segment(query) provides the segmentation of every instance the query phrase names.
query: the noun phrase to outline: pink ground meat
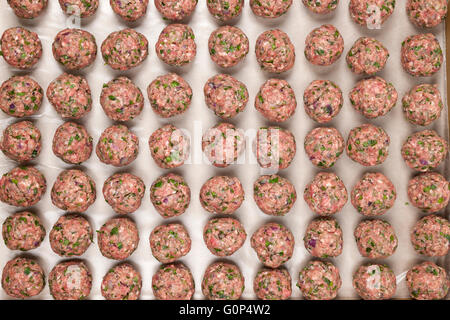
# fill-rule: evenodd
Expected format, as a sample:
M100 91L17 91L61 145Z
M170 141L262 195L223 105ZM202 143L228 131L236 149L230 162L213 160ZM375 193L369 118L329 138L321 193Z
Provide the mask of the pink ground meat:
M221 257L230 256L242 247L247 237L245 230L241 223L237 220L232 218L215 218L208 221L203 230L203 238L206 246L213 255Z
M104 183L102 191L105 201L111 206L114 211L120 214L127 214L132 213L139 209L143 197L145 192L145 185L142 179L130 173L116 173L108 178Z
M42 45L38 35L33 32L21 27L16 27L5 30L0 40L2 56L9 65L19 69L30 69L39 61L42 55Z
M296 143L294 135L288 130L277 127L263 127L258 130L256 138L256 155L259 165L263 168L270 168L285 169L290 166L296 155Z
M44 271L38 263L31 259L21 257L8 261L3 269L2 276L2 286L6 294L15 299L24 299L36 296L41 293L45 285L45 278Z
M278 175L263 175L256 180L253 187L254 194L253 192L255 202L260 209L262 211L266 214L276 216L284 216L291 210L295 203L297 198L295 187L289 180Z
M344 139L338 130L334 128L322 127L313 129L311 132L309 132L305 138L304 147L309 159L315 166L323 168L331 168L341 156L344 150L345 143Z
M133 22L141 18L146 15L149 0L129 0L125 1L121 0L110 0L111 7L115 13L125 21Z
M188 25L182 24L170 24L162 30L155 47L156 52L159 58L165 63L172 66L183 66L192 62L196 55L196 49L195 36L192 29Z
M368 265L363 265L357 270L353 276L353 286L358 295L365 300L386 300L391 298L395 294L397 286L396 281L396 277L393 271L385 265L377 264L366 264Z
M211 59L219 66L223 68L229 68L236 65L245 58L249 51L249 40L242 30L233 26L222 26L211 33L208 42L208 47Z
M444 106L440 92L436 85L426 84L421 84L412 88L409 92L405 94L402 100L402 104L405 117L410 122L417 125L426 126L441 117L441 112Z
M209 11L212 16L216 19L223 22L227 22L231 20L240 16L242 12L242 8L244 7L244 0L231 0L227 1L223 0L207 0L207 6Z
M194 280L190 271L183 263L175 263L173 264L164 265L152 276L152 286L154 295L157 300L191 300L195 290L195 285Z
M328 218L320 218L311 222L308 226L303 239L305 247L312 256L320 258L337 257L342 253L343 247L343 233L341 228L335 219L327 217Z
M250 0L250 6L254 14L259 17L268 18L276 18L281 16L287 12L292 4L292 0Z
M442 50L438 40L433 34L430 33L426 34L420 34L407 37L402 44L401 55L401 62L404 70L413 76L420 77L430 77L439 71L443 63L444 58Z
M389 57L389 53L385 46L379 41L374 38L366 37L360 37L354 44L348 53L346 59L348 67L356 74L374 75L376 73L380 71L384 68Z
M241 206L245 196L243 187L240 181L237 177L225 176L215 176L206 181L201 188L199 198L204 209L211 213L220 214L232 214Z
M5 245L11 250L28 251L39 247L44 239L46 234L46 231L39 217L33 213L25 211L16 213L6 218L2 226L2 234Z
M311 64L321 66L328 66L336 62L342 54L344 49L344 41L339 31L333 25L327 24L315 29L309 33L305 41L305 56Z
M199 0L155 0L154 3L156 8L163 17L165 19L175 21L179 21L189 17L194 11Z
M168 124L153 132L148 141L151 154L155 162L160 168L167 169L178 167L183 165L185 161L189 158L190 148L190 140L181 130L170 124Z
M281 73L290 70L294 66L295 60L295 48L287 34L279 29L274 29L263 32L257 39L255 47L256 58L261 68L266 71L272 73Z
M329 300L334 299L337 295L342 283L338 268L329 262L315 261L311 261L300 271L299 278L297 285L301 291L305 299L310 300Z
M49 275L48 281L51 294L55 300L82 300L87 299L91 291L92 285L92 276L87 266L83 261L77 260L73 260L71 261L61 262L52 269Z
M8 0L7 2L13 10L16 15L20 18L27 19L32 19L38 17L46 8L49 0Z
M202 282L202 292L206 299L211 300L238 300L241 296L244 290L245 280L238 266L232 263L224 262L217 262L210 265L205 271Z
M191 193L190 189L183 177L176 174L170 173L160 177L151 185L150 194L151 201L159 214L164 218L169 218L178 216L184 213L189 206L190 203Z
M41 151L42 146L40 130L30 121L20 121L22 122L15 123L7 127L4 131L0 143L0 148L7 157L18 162L26 162L34 159L38 157Z
M52 145L53 153L63 161L70 164L79 164L89 159L92 153L93 147L93 139L92 137L83 126L74 122L67 122L60 126L59 126L54 135Z
M406 10L407 14L410 19L416 26L424 28L431 28L436 26L440 24L445 18L447 14L448 6L448 0L408 0L406 4Z
M436 215L430 215L422 218L416 223L411 233L411 242L417 253L430 257L438 257L447 255L450 249L450 222L446 219Z
M117 167L121 167L126 166L133 162L137 158L139 151L139 140L136 134L135 134L124 125L114 125L104 130L101 135L97 144L96 153L101 162Z
M149 240L152 254L160 263L171 263L183 257L189 253L191 249L191 239L187 230L182 224L174 223L173 224L161 225L152 230Z
M354 235L360 254L364 257L374 259L382 259L390 256L397 250L398 242L394 229L388 222L381 220L364 220L355 228Z
M276 269L265 268L258 272L254 280L253 284L253 288L255 293L258 298L262 300L285 300L289 299L292 293L291 281L291 277L288 271L282 268Z
M43 98L43 89L37 82L28 76L13 76L1 84L0 91L0 109L6 114L11 116L20 118L26 116L30 116L38 112L42 104Z
M101 286L101 290L103 297L107 300L138 300L141 293L142 283L142 279L140 274L130 263L122 263L109 270L103 278Z
M309 84L304 93L304 97L303 98L305 111L310 118L320 123L327 123L337 116L342 108L344 101L342 91L334 82L326 80L315 80Z
M350 15L353 20L358 24L372 28L380 26L391 16L395 8L396 0L350 0L349 7Z
M416 265L409 270L406 276L406 283L408 287L410 295L413 299L422 300L431 300L442 299L447 295L450 285L450 281L447 276L445 269L431 262L423 262L423 263Z
M413 178L409 181L407 191L409 200L411 201L412 205L427 213L434 213L443 209L448 205L450 197L450 184L441 174L433 172L426 173L423 173Z
M139 243L139 233L136 224L131 219L123 217L110 219L97 232L97 236L98 246L103 256L110 259L119 260L124 260L131 256L137 248Z

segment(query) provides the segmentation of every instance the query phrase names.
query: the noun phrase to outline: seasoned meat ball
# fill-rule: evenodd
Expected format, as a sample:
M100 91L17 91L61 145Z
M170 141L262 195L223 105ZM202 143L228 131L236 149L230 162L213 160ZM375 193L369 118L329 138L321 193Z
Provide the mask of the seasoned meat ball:
M160 12L164 19L175 21L179 21L184 19L190 16L194 11L196 7L198 0L156 0L154 1L156 9Z
M373 75L383 69L389 57L389 53L385 46L379 41L374 38L368 37L360 37L354 44L348 53L346 59L349 68L356 74Z
M295 112L297 105L297 103L294 91L286 80L278 79L268 79L261 87L255 99L255 107L267 120L275 122L283 122L292 117Z
M416 26L424 28L431 28L436 26L440 24L445 18L447 14L448 4L448 0L408 0L406 4L406 11L409 18Z
M302 0L304 6L314 13L324 15L322 14L327 14L335 10L339 4L339 0L320 0L322 1L314 0Z
M111 268L103 278L101 286L101 290L103 297L107 300L138 300L141 293L142 279L140 274L130 263L123 263Z
M236 65L245 58L249 51L249 40L242 30L233 26L222 26L211 33L208 42L208 47L211 59L219 66L223 68L229 68Z
M323 168L331 168L341 156L344 150L345 143L344 139L338 130L334 128L318 127L309 132L305 138L304 147L309 159L315 166Z
M18 162L26 162L34 159L38 157L41 151L42 146L40 130L30 121L22 121L8 126L3 132L3 136L0 142L0 148L7 157Z
M258 178L255 182L253 188L254 193L253 193L255 202L260 209L262 211L266 214L276 216L284 216L291 210L296 201L297 197L296 191L294 185L287 179L275 174L273 175L264 175Z
M315 80L309 84L304 93L304 107L308 116L315 121L321 123L327 123L337 116L341 110L344 102L342 91L334 82L326 80Z
M94 180L82 171L80 170L73 169L71 170L66 170L61 172L56 179L51 192L51 199L53 204L60 209L67 211L80 213L85 211L96 201L96 186Z
M58 0L62 10L68 15L74 15L79 16L83 18L89 17L95 14L98 8L99 4L99 0Z
M161 168L166 169L170 169L182 166L189 157L190 149L190 140L181 130L170 124L168 124L153 132L149 139L149 147L153 158L156 164Z
M244 7L244 0L232 0L228 1L222 0L207 0L207 6L209 11L212 16L218 20L223 22L227 22L235 18L240 16L242 12L242 8Z
M448 205L450 197L450 187L449 183L441 174L432 172L423 173L411 179L408 184L408 197L412 204L414 206L427 213L434 213L443 209Z
M347 142L347 155L354 161L359 163L364 166L374 166L383 163L386 159L389 153L388 152L390 142L390 138L383 128L375 126L371 124L365 124L352 129L349 134Z
M125 214L132 213L139 209L143 197L145 192L145 185L141 178L129 173L118 173L109 177L104 183L102 191L105 200L117 214Z
M99 249L103 256L110 259L119 260L123 260L132 255L137 248L139 243L139 236L136 224L130 219L123 217L118 218L114 218L106 222L97 233Z
M330 300L335 298L342 284L338 268L329 262L315 261L311 261L300 271L299 278L297 285L300 289L305 299L310 300Z
M342 253L343 247L343 233L341 228L336 220L332 218L320 218L311 222L308 226L303 239L305 247L309 253L315 257L321 258L336 257Z
M200 198L200 202L204 209L211 213L220 214L226 214L228 215L234 213L241 205L244 200L245 195L243 187L240 181L237 177L225 176L215 176L206 181L201 188L199 198Z
M46 190L46 181L44 176L40 171L33 167L16 167L1 177L0 182L0 200L3 202L12 206L21 207L27 207L32 206L39 202Z
M121 167L126 166L133 162L137 158L139 151L139 140L137 136L124 125L113 125L105 130L101 135L97 144L96 153L100 161L106 164L112 165L116 167Z
M353 276L353 286L358 295L365 300L386 300L391 298L395 294L397 286L396 281L396 277L393 271L385 265L377 264L369 264L360 266Z
M106 115L114 121L129 121L140 115L144 106L144 97L140 89L127 77L118 77L103 85L103 87L100 98L100 103Z
M294 135L288 130L277 127L263 127L258 130L256 138L256 155L259 165L263 168L272 168L285 169L291 165L296 153L296 143Z
M237 220L232 218L215 218L208 221L203 230L203 238L206 245L209 250L213 255L221 257L230 256L242 247L247 237L245 230L241 223Z
M152 276L152 285L154 297L158 300L190 300L195 292L195 285L194 280L190 271L183 263L175 263L173 264L164 265Z
M38 17L41 13L47 6L49 0L8 0L7 2L13 10L16 16L20 18L27 19L32 19Z
M33 32L21 27L13 27L4 31L0 41L2 55L6 62L13 67L20 69L30 69L38 62L42 55L42 45L38 35Z
M442 299L447 295L450 285L450 280L448 280L446 270L431 262L423 262L423 263L416 265L409 270L406 275L406 283L408 287L410 295L413 299L422 300L431 300Z
M418 171L425 172L437 167L442 163L447 156L448 150L448 143L433 130L425 130L423 131L417 132L408 137L403 145L401 150L403 158L409 167Z
M192 62L196 55L196 48L195 37L192 29L188 25L182 24L170 24L162 30L155 47L156 52L159 58L165 63L172 66L183 66Z
M67 122L60 126L59 126L54 135L52 146L53 153L63 161L70 164L79 164L89 159L92 153L93 147L93 138L82 125L72 122Z
M8 115L19 118L35 114L41 107L43 99L43 89L37 82L28 76L13 76L1 84L0 91L0 107L3 112Z
M253 284L253 288L256 295L258 299L265 300L288 300L292 293L291 281L291 277L288 271L282 268L276 269L265 268L258 272L254 280Z
M18 257L7 262L3 269L2 278L2 286L6 294L13 298L20 299L30 298L39 294L43 289L45 285L45 278L44 271L38 263L31 259Z
M315 29L309 33L305 41L305 56L311 64L321 66L329 66L338 60L342 54L344 49L344 41L339 31L333 25L327 24Z
M38 216L32 213L26 211L24 212L19 212L12 215L5 219L2 228L3 239L6 246L11 250L28 251L39 247L44 239L45 237L46 231L41 221Z
M84 262L77 260L62 262L56 265L50 272L48 281L51 294L55 300L84 300L89 296L92 286L92 276L88 268Z
M154 257L161 263L171 263L181 258L189 253L191 249L191 240L188 232L183 225L176 223L173 224L161 225L153 229L149 238L151 251Z
M382 259L391 256L396 250L398 245L398 241L393 228L388 222L381 220L364 220L356 228L354 232L355 239L360 253L363 257L374 259Z
M254 14L259 17L268 18L276 18L281 16L288 11L292 4L292 0L250 0L250 6Z
M413 124L424 126L431 124L435 120L439 118L444 105L439 90L436 85L426 84L421 84L414 87L403 97L402 102L404 114L407 120Z
M350 15L353 20L358 24L365 26L371 29L381 28L381 25L390 17L393 12L395 8L396 0L350 0L349 7Z
M257 39L255 49L257 60L261 68L271 73L281 73L290 70L294 66L295 60L295 48L287 34L279 29L274 29L263 32Z
M147 11L149 0L131 0L126 1L118 0L110 0L111 7L116 14L124 20L129 22L133 22L139 19L145 15Z
M178 216L184 213L190 204L191 192L189 187L182 176L171 173L160 177L156 180L153 183L150 190L150 195L151 201L159 214L164 218L169 218Z
M206 270L203 277L202 286L202 292L206 299L211 300L238 300L241 296L244 290L245 280L238 266L232 263L226 262L217 262L210 265Z
M244 83L241 82L229 75L225 74L218 74L208 79L204 87L204 93L206 105L219 117L226 120L234 117L244 110L247 104L249 98L249 94L247 88Z
M429 257L444 256L448 254L450 247L450 223L447 219L434 215L429 215L419 220L414 227L411 236L411 241L414 248L418 253Z
M438 40L433 34L429 33L427 34L420 34L407 37L402 44L401 55L401 62L404 69L407 72L412 76L429 77L433 75L439 71L443 63L444 58L442 50Z

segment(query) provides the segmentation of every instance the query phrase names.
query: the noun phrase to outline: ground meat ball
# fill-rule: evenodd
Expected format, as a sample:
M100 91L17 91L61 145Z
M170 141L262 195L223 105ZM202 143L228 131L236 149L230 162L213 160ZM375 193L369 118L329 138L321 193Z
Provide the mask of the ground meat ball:
M156 44L155 49L158 56L164 63L174 66L182 66L191 63L194 59L196 55L196 48L195 37L192 29L188 25L180 24L171 24L162 30L162 31Z
M408 137L402 148L402 155L407 165L411 168L423 172L428 171L439 166L443 162L447 155L448 151L448 143L433 130L425 130L423 131L417 132Z
M353 286L358 295L365 300L386 300L391 298L395 294L397 285L396 282L396 277L393 271L385 265L377 264L370 264L359 267L353 276Z
M104 298L108 300L138 300L140 295L142 286L142 279L140 274L130 263L123 263L111 268L103 278L101 286L101 291Z
M232 0L228 1L222 0L207 0L207 6L209 11L212 16L218 20L223 22L227 22L235 18L240 16L242 12L242 8L244 7L244 0Z
M52 149L54 154L66 163L73 164L80 164L90 158L93 148L93 138L82 125L72 122L66 122L57 129L53 138Z
M154 2L157 9L163 17L165 19L175 21L179 21L184 19L188 17L192 14L196 7L198 0L155 0Z
M257 133L256 150L257 161L262 168L273 168L284 169L290 166L296 154L296 143L294 135L288 130L277 127L268 127L264 128L260 128Z
M40 15L42 11L47 7L48 0L8 0L7 2L13 10L16 16L20 18L29 19L35 18Z
M289 180L278 175L263 175L256 180L253 187L254 193L254 199L260 210L269 215L278 216L284 216L291 210L296 201L297 197L296 191L294 185Z
M309 253L315 257L321 258L336 257L342 253L343 247L343 233L341 228L336 220L332 218L320 218L313 221L309 224L303 239L305 247Z
M210 219L205 226L203 232L203 238L206 245L212 254L221 257L230 256L242 247L246 239L247 235L243 226L238 220L231 218Z
M70 215L65 215L59 218L51 230L49 237L51 247L54 252L62 257L79 256L83 254L89 247L93 240L93 232L90 224L88 220L80 215L68 214Z
M16 167L1 177L0 182L0 200L7 204L18 207L27 207L32 206L39 202L46 190L46 181L44 176L40 171L33 167Z
M149 147L153 158L155 162L160 168L167 169L175 168L183 165L185 161L189 158L190 146L190 140L181 130L170 124L168 124L155 131L149 139Z
M299 280L297 284L306 300L330 300L335 298L342 284L338 268L329 262L315 261L311 261L302 269L299 275Z
M18 212L5 219L2 228L3 239L6 246L11 250L28 251L39 247L45 237L46 231L38 216L29 212Z
M55 60L61 64L66 68L70 70L77 70L85 68L92 64L95 60L97 55L97 47L94 36L89 32L79 29L64 29L57 34L52 45L52 50Z
M404 96L402 102L404 114L408 121L415 125L427 126L440 117L443 107L443 103L440 92L436 85L426 84L422 84L414 87Z
M149 0L133 0L129 1L115 0L110 0L110 5L114 12L124 20L127 21L133 22L139 19L145 15L147 11L148 4Z
M77 260L58 263L50 272L48 281L51 294L55 300L84 300L89 296L92 285L92 277L88 268L84 262Z
M434 213L443 209L448 205L450 197L450 186L448 181L439 173L430 172L428 173L424 173L417 176L410 180L408 184L408 196L413 206L418 208L427 213Z
M341 210L347 202L348 196L346 188L342 180L334 173L320 172L314 178L306 187L304 193L304 199L312 211L323 216L333 215Z
M389 53L385 46L379 41L374 38L366 37L360 37L354 44L348 53L346 59L349 68L356 74L373 75L383 69L389 57Z
M28 76L14 76L3 82L0 88L0 107L3 112L11 116L20 118L26 116L30 116L36 113L41 107L43 99L43 90L38 83Z
M335 117L336 117L342 108L344 100L343 99L343 95L341 90L334 82L326 80L315 80L307 87L304 93L304 105L305 111L310 118L319 123L326 123L330 121Z
M30 69L38 62L42 55L42 44L37 34L22 27L13 27L15 28L10 28L4 31L0 41L1 45L1 54L7 63L12 66L19 69Z
M265 300L285 300L289 299L292 293L291 282L291 277L289 273L286 269L273 269L265 268L258 272L254 280L253 284L253 288L256 295L258 299Z
M158 212L163 218L169 218L178 216L184 213L190 204L191 192L189 187L182 176L171 173L160 177L151 185L150 194L151 201Z
M47 97L50 102L58 113L64 118L79 119L89 113L92 107L92 97L90 88L86 78L65 73L64 73L50 83L47 89Z
M304 146L307 154L311 162L316 166L323 168L331 168L340 157L344 150L345 143L344 139L338 130L334 128L319 127L306 134Z
M274 29L266 31L259 35L256 42L255 51L258 63L259 63L261 68L271 73L281 73L289 70L294 66L295 60L295 48L287 34L279 29Z
M283 122L289 119L295 112L297 105L297 103L294 91L286 80L278 79L268 79L261 87L255 99L255 108L267 119L274 122Z
M204 209L211 213L220 214L232 214L240 207L245 197L244 189L240 181L237 177L225 176L215 176L206 181L201 188L199 198Z
M164 265L153 275L152 282L153 294L157 300L190 300L195 292L195 285L194 280L190 271L183 263L176 263L174 264Z
M352 190L351 195L351 203L358 212L366 216L379 216L384 214L393 206L396 199L396 189L390 180L384 175L380 173L366 173L356 184Z
M431 28L436 26L440 24L445 18L447 14L447 0L408 0L406 6L407 15L414 24L419 27L426 28Z
M371 124L363 124L363 125L352 129L349 134L347 142L347 155L354 161L359 163L364 166L373 166L378 165L384 162L389 154L388 150L390 142L390 138L383 128L375 126Z
M310 63L320 66L329 66L338 60L342 54L344 49L344 41L338 30L332 25L327 24L315 29L311 32L310 32L305 41L305 56Z
M354 235L360 254L364 257L374 259L382 259L391 256L396 250L398 245L398 241L393 228L388 222L381 220L364 220L355 228Z
M422 300L431 300L442 299L447 295L450 285L450 280L448 280L446 270L435 264L429 261L416 265L409 270L406 275L406 283L408 287L410 295L413 299Z
M272 268L277 268L290 259L293 254L295 244L294 237L290 230L281 224L275 223L267 223L258 229L251 237L251 246L255 251L260 261L266 266Z
M101 48L102 55L104 60L112 69L124 71L129 70L141 64L148 56L148 41L144 35L132 29L123 29L123 30L111 33L103 42Z
M132 213L139 209L143 197L145 192L145 185L141 178L138 177L129 173L118 173L109 177L104 183L102 191L105 200L117 214L127 214Z
M211 59L219 66L223 68L229 68L236 65L245 58L249 51L249 40L242 30L233 26L222 26L211 33L208 42L208 47Z
M38 157L42 147L40 130L30 121L22 121L8 126L3 132L3 136L0 142L0 148L7 157L18 162L26 162L34 159Z
M184 113L189 108L193 94L191 87L182 77L174 73L170 73L158 77L150 84L147 90L149 99L154 112L164 118L169 118Z
M124 125L113 125L105 130L101 135L97 144L96 153L101 162L112 165L116 167L121 167L126 166L133 162L137 158L139 151L139 140L137 136Z
M189 253L191 249L191 240L188 232L183 225L176 223L173 224L161 225L153 229L149 238L151 251L154 257L161 263L171 263L181 258Z
M103 87L100 98L100 103L106 115L114 121L128 121L133 119L139 115L142 111L144 106L144 97L140 89L127 77L119 77L103 85Z
M339 4L339 0L303 0L303 4L306 5L304 6L314 13L319 14L327 14L335 10Z
M351 18L357 23L372 29L376 28L380 28L383 23L388 19L393 12L395 8L396 0L350 0L349 9Z
M208 79L204 87L204 93L206 105L219 117L223 119L228 119L234 117L245 109L249 98L249 94L246 85L229 75L225 74L218 74Z
M404 70L413 76L430 77L440 70L444 59L442 50L438 40L433 34L430 33L426 34L421 34L410 36L402 43L401 56L401 62Z
M287 12L292 4L292 0L250 0L250 5L252 10L255 15L260 17L267 18L276 18L281 16Z
M43 289L45 285L45 277L44 272L38 263L31 259L18 257L7 262L3 270L2 277L2 286L5 292L11 297L18 299L24 299L38 295Z
M137 249L139 242L139 236L137 226L131 219L121 217L119 218L114 218L105 223L97 233L98 241L98 245L102 255L110 259L121 260L127 259Z
M447 219L434 215L430 215L423 218L417 222L411 234L411 241L414 248L419 254L432 257L440 256L444 256L448 254L450 247L450 223Z
M99 4L99 0L58 0L62 10L68 15L74 15L82 17L80 18L85 18L91 16L95 14L98 8Z
M202 292L206 299L211 300L238 300L241 296L244 290L245 280L238 266L232 263L224 262L217 262L210 265L206 270L203 277L202 286Z
M80 170L66 170L61 172L58 176L53 186L51 193L52 203L57 207L65 211L78 212L80 213L85 211L96 201L96 186L92 178Z

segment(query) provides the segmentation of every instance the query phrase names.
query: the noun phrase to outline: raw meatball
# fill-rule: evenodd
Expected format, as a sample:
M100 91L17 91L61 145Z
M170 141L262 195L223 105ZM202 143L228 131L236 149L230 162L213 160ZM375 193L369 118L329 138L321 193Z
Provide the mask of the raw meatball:
M132 29L123 29L123 30L111 33L103 42L101 48L102 55L104 60L112 69L124 71L129 70L141 64L148 56L148 41L144 35Z
M163 29L155 46L156 53L161 60L165 63L172 66L182 66L191 63L194 59L196 55L196 48L195 37L192 29L188 25L182 24L171 24Z
M396 199L396 189L390 180L384 175L380 173L366 173L356 184L352 190L351 195L351 202L355 209L361 214L365 216L379 216L384 214L393 206Z
M203 232L203 238L206 245L209 250L213 255L221 257L230 256L242 247L246 239L247 235L243 226L238 220L231 218L210 219L205 226Z
M241 205L245 197L244 189L240 181L237 177L225 176L215 176L206 181L201 188L199 198L200 198L200 202L204 209L211 213L218 214L226 214L228 215L234 213Z
M140 274L130 263L123 263L111 268L103 278L101 286L101 291L104 298L108 300L138 300L141 293L142 279Z
M227 22L235 18L240 16L242 12L242 8L244 7L244 0L232 0L228 1L222 0L207 0L207 6L209 11L212 16L218 20L223 22Z
M147 0L130 0L126 1L118 0L110 0L110 5L114 12L124 20L130 22L134 22L142 17L146 14L149 1ZM136 298L140 295L137 294ZM129 300L131 298L128 296ZM131 299L134 300L136 299Z
M424 28L431 28L436 26L440 24L445 18L447 14L447 0L408 0L406 4L406 8L407 14L410 19L416 26Z
M51 193L51 199L53 204L62 210L79 213L84 212L96 201L96 186L94 180L86 174L80 170L73 169L63 171L59 174L53 186Z
M294 66L295 60L295 48L287 34L279 29L274 29L266 31L259 35L256 42L255 51L258 63L259 63L261 68L271 73L281 73L289 70Z
M206 270L203 277L202 286L202 292L206 299L211 300L238 300L241 296L244 290L245 280L238 266L233 263L223 262L217 262L210 265Z
M407 272L406 277L406 283L408 287L410 295L413 299L422 300L433 300L442 299L447 295L450 285L450 280L448 280L446 270L431 262L423 262L423 263L416 265Z
M305 235L303 239L305 247L309 253L315 257L321 258L336 257L342 253L343 247L343 233L341 228L336 220L332 218L320 218L313 221L308 225Z
M183 225L176 223L173 224L161 225L153 229L149 238L151 251L154 257L161 263L171 263L181 258L189 253L191 249L191 240L188 232Z
M30 298L39 294L43 289L45 285L45 277L44 272L38 263L31 259L18 257L7 262L3 270L2 277L2 286L6 294L13 298L20 299Z
M386 159L389 153L388 151L390 142L390 138L383 128L375 126L371 124L364 124L360 126L352 129L349 134L347 142L347 155L354 161L359 163L364 166L374 166L383 163Z
M427 172L419 175L410 180L408 184L408 196L413 206L418 208L427 213L434 213L443 209L448 205L450 197L450 187L449 183L441 174L433 172Z
M19 212L12 215L5 219L2 228L3 239L6 246L11 250L27 251L38 248L41 244L45 237L46 231L41 221L38 216L32 213L26 211L24 212Z
M144 97L140 89L127 77L119 77L103 85L103 87L100 98L100 103L106 115L111 119L115 121L129 121L141 114L144 106Z
M277 268L290 259L293 254L295 244L294 237L290 230L281 224L275 223L267 223L258 229L251 237L251 246L255 251L260 261L266 266L272 268Z
M303 4L306 5L304 6L314 13L319 14L327 14L335 10L339 4L339 0L303 0Z
M393 12L395 8L396 0L350 0L349 9L351 18L357 23L361 25L366 26L371 29L380 29L382 24L388 19Z
M153 132L149 140L149 147L153 158L156 164L161 168L166 169L170 169L182 166L189 157L190 149L190 140L181 130L170 124L168 124Z
M401 62L404 70L413 76L430 77L440 70L444 59L442 50L438 40L433 34L430 33L426 34L421 34L410 36L402 43L401 56Z
M184 113L189 108L193 94L191 87L182 77L174 73L170 73L158 77L150 84L147 90L149 99L154 112L158 115L164 118L169 118Z
M139 236L136 224L130 219L123 217L118 218L114 218L106 222L97 233L98 241L98 245L102 255L109 259L122 260L126 259L133 254L133 252L137 249L139 242Z
M211 164L217 167L222 168L226 167L236 162L240 154L245 148L245 139L243 130L236 128L233 124L227 123L219 123L219 124L207 130L203 136L202 141L202 149Z
M329 172L319 172L314 178L306 187L304 191L304 199L312 211L322 216L327 216L332 215L342 210L342 209L347 202L348 198L347 190L343 182L336 174Z
M294 91L286 80L278 79L268 79L261 87L255 99L255 107L267 120L275 122L283 122L292 117L295 112L297 105L297 103Z
M190 300L195 292L195 285L194 280L190 271L183 263L175 263L174 264L164 265L153 275L152 282L153 294L157 300Z
M356 74L373 75L383 69L390 55L388 51L384 45L379 41L374 38L368 37L360 37L354 44L348 53L346 59L349 68Z
M304 105L305 111L310 118L319 123L326 123L330 121L339 114L342 108L344 100L342 91L334 82L326 80L315 80L307 87L304 93Z
M33 167L16 167L1 177L0 182L0 200L3 202L12 206L21 207L27 207L32 206L39 202L46 190L46 181L44 176L40 171Z
M329 262L315 261L311 261L302 269L299 275L299 280L297 284L306 300L330 300L335 298L342 284L338 268Z
M242 30L233 26L222 26L211 33L208 42L208 47L211 59L219 66L223 68L229 68L236 65L245 58L249 51L249 40Z
M411 89L403 98L402 102L404 114L408 121L417 125L426 126L430 124L441 116L441 112L443 108L443 103L440 92L436 85L426 84L420 84Z
M92 107L92 100L91 91L87 80L82 76L78 76L64 73L50 83L47 89L47 97L49 101L58 113L64 118L79 119L89 113Z
M82 216L77 214L68 214L60 217L54 225L49 235L49 239L52 250L57 254L63 257L80 256L86 252L93 240L93 232L90 224L88 220Z
M344 150L345 143L344 139L338 130L334 128L318 127L309 132L305 138L304 146L307 154L310 160L315 166L323 168L331 168L341 156Z
M286 269L275 269L265 268L258 272L254 280L253 284L253 288L256 295L258 299L265 300L288 300L292 293L291 282L291 277L289 273Z
M179 21L191 16L196 7L198 0L156 0L154 1L156 9L160 12L164 19L175 21Z
M48 0L8 0L7 2L13 10L16 16L20 18L27 19L32 19L38 17L41 13L47 6Z
M95 14L98 8L99 4L99 0L58 0L62 10L68 15L74 15L83 18L89 17Z
M191 192L189 187L182 176L171 173L160 177L156 180L153 183L150 190L150 195L151 201L159 214L164 218L170 218L178 216L184 213L190 204Z
M253 193L255 202L260 209L262 211L266 214L276 216L284 216L291 210L296 201L297 197L296 191L294 185L287 179L275 174L273 175L263 175L256 180L253 187L254 193Z
M250 0L250 5L252 10L255 15L260 17L267 18L276 18L281 16L287 12L292 4L292 0Z
M385 265L377 264L370 264L359 267L353 276L353 286L358 295L365 300L386 300L391 298L395 294L397 286L396 281L396 277L393 271Z
M305 56L310 63L320 66L329 66L338 60L342 54L344 49L344 41L340 33L333 25L327 24L315 29L311 32L310 32L305 41Z
M100 161L106 164L112 165L116 167L121 167L126 166L133 162L137 158L139 151L139 140L137 136L124 125L113 125L105 130L101 135L97 144L96 153Z
M388 222L381 220L364 220L355 228L354 235L360 254L364 257L374 259L382 259L391 256L396 250L398 245L398 241L393 228Z
M38 157L41 151L42 146L40 130L30 121L23 121L9 125L3 132L3 136L0 142L0 148L7 157L18 162L26 162L34 159Z
M423 172L428 171L439 166L444 161L447 156L448 150L448 143L433 130L426 130L417 132L410 136L408 138L402 147L402 155L407 165L411 168Z
M84 300L89 296L92 285L92 277L88 268L84 262L77 260L73 260L71 261L61 262L54 267L50 273L48 281L51 294L55 300Z
M430 215L423 218L417 222L411 234L411 241L414 248L418 253L429 257L444 256L448 254L450 247L450 223L447 219L434 215Z
M225 74L218 74L208 79L204 87L204 93L206 105L219 117L223 119L228 119L234 117L245 109L249 98L249 94L246 85L229 75Z
M19 118L35 114L41 107L43 99L43 90L38 83L28 76L14 76L3 82L0 88L0 107L3 112L8 115Z
M30 69L38 62L42 55L42 44L37 34L22 27L13 27L5 30L0 40L2 56L9 65L19 69Z
M256 154L259 165L263 168L272 168L285 169L291 165L296 153L296 143L294 135L288 130L277 127L263 127L258 130L256 140Z
M118 173L109 177L104 183L102 191L105 200L117 214L127 214L135 212L141 205L141 201L145 192L145 185L141 178L129 173Z
M59 126L54 135L52 146L53 153L63 161L70 164L80 164L90 158L93 148L93 139L92 137L83 126L74 122L67 122L60 126Z

